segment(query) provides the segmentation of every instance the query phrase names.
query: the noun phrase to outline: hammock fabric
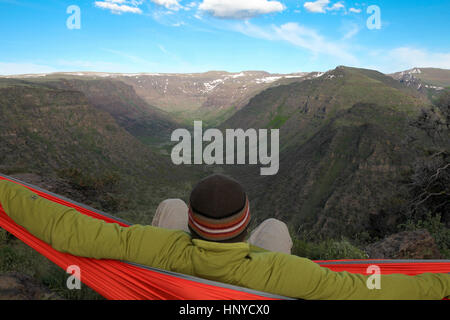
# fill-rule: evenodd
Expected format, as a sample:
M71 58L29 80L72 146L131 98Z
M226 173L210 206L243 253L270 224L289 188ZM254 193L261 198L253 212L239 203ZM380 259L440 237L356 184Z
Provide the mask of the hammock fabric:
M65 270L72 265L80 266L81 271L81 281L106 298L114 300L142 300L147 299L170 300L250 300L287 299L283 297L189 276L116 260L101 260L79 257L57 251L49 245L30 234L27 230L16 224L5 212L0 203L0 227L9 232ZM439 260L335 260L333 261L316 261L317 263L334 271L345 271L366 274L367 267L374 264L380 265L382 274L397 273L412 275L428 272L437 273L450 273L450 261ZM49 200L75 209L81 213L111 223L116 223L127 228L128 223L102 212L41 189L0 174L0 180L6 180L14 182L26 187L40 196Z

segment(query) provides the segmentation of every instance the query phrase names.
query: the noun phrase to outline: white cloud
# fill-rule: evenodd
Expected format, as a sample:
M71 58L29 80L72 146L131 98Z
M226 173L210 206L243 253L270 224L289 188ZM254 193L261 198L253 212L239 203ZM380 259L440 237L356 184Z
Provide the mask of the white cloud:
M314 30L300 25L296 23L286 23L279 27L275 27L275 29L277 36L286 41L297 46L308 50L316 54L324 54L338 57L347 63L354 63L357 59L347 51L344 46L340 44L326 39Z
M358 24L351 22L350 23L346 23L342 29L344 35L342 39L343 40L347 40L354 37L357 33L358 34L361 29L361 28Z
M360 9L354 8L350 8L349 11L353 13L361 13L362 10Z
M156 4L164 7L167 9L177 11L182 8L182 4L181 6L178 0L151 0L152 2Z
M304 7L307 11L315 13L325 13L328 11L334 11L345 10L345 6L341 1L339 2L334 3L333 5L329 7L330 1L328 0L317 0L312 2L310 1L304 3Z
M134 0L130 1L124 0L107 0L105 1L95 1L94 3L96 7L109 10L114 14L131 13L138 14L142 14L142 10L137 6L142 5L143 1L138 1Z
M103 1L94 1L95 6L104 9L110 10L113 14L132 13L138 14L142 14L140 7L146 0L105 0ZM173 11L177 11L183 7L179 2L179 0L149 0L157 5L162 6L169 10Z
M323 13L327 12L325 10L330 1L328 0L318 0L314 2L306 2L304 5L305 9L311 12L318 13Z
M253 17L264 14L279 12L283 11L285 7L280 1L256 0L204 0L199 6L199 9L207 12L218 18L239 19L244 19Z
M332 4L334 5L329 8L327 8L327 10L332 11L338 11L342 9L345 9L345 7L343 3L342 2L338 2L334 4Z
M194 1L191 2L187 4L183 7L184 10L189 11L194 8L198 6L198 3Z
M364 59L362 66L368 68L374 69L386 73L392 73L407 70L416 67L430 67L446 69L450 69L450 52L432 52L426 49L403 46L391 49L374 49L366 51L366 55L360 58Z
M390 50L387 54L387 58L392 62L390 63L398 66L398 70L407 69L415 67L434 67L439 68L450 69L450 52L445 53L435 52L430 52L426 50L422 49L413 48L407 47L401 47Z
M246 22L235 26L235 30L247 35L258 38L274 41L283 41L308 51L315 56L322 55L330 56L339 59L339 64L344 64L353 65L359 63L357 58L349 52L345 44L326 39L315 30L298 24L293 22L287 23L280 26L273 25L267 28L263 28Z

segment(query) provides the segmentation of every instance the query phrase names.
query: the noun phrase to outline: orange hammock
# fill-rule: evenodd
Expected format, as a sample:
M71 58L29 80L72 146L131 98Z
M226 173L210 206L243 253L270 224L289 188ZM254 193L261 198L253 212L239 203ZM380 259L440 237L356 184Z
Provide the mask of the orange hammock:
M49 245L35 237L22 227L16 224L5 212L0 203L0 227L6 230L65 270L72 265L80 266L81 271L81 281L106 298L116 300L133 300L150 299L173 300L251 300L274 299L288 299L288 298L216 282L127 262L103 259L101 260L79 257L57 251ZM334 271L345 271L366 274L367 267L373 264L380 266L382 274L397 273L412 275L428 272L437 273L445 273L450 272L450 261L446 260L336 260L332 261L316 261L317 263ZM111 216L105 213L9 177L0 174L0 180L8 180L24 186L42 197L63 205L74 208L81 213L111 223L117 223L122 226L126 227L130 225L123 220Z

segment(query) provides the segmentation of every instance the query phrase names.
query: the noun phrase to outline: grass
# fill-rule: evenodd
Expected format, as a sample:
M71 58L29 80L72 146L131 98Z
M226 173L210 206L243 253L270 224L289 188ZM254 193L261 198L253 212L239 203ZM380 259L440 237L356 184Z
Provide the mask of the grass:
M340 158L331 159L328 167L323 169L320 176L317 178L311 193L308 195L308 199L302 209L303 216L314 215L318 208L323 207L325 203L334 190L334 185L337 179L342 176L347 166L349 165L346 159Z
M269 122L267 127L273 129L278 129L282 127L285 122L289 119L289 117L280 115L279 114L275 116L274 116L272 120Z
M367 259L368 255L364 251L353 244L347 238L335 239L327 239L315 241L312 240L307 237L293 237L293 241L292 254L314 260L327 260L350 259Z
M33 278L40 284L46 287L63 299L90 300L98 300L104 298L82 283L81 290L70 290L66 288L66 281L69 276L65 271L58 267L46 258L17 239L4 230L0 228L0 274L4 273L15 272L25 274Z
M197 108L199 109L181 111L173 112L172 115L174 117L180 122L180 125L185 127L188 129L192 128L194 121L203 121L203 125L204 129L209 128L213 128L217 127L237 112L237 106L231 106L229 107L225 107L221 109L217 109Z
M449 70L433 68L420 68L421 72L420 74L414 74L414 77L420 79L424 82L435 86L447 87L450 85L449 80L449 76L450 72Z
M316 243L308 243L308 242L296 239L293 245L292 253L299 256L314 260L327 260L350 259L367 259L368 255L360 249L354 246L347 240L333 240L331 239L324 241Z

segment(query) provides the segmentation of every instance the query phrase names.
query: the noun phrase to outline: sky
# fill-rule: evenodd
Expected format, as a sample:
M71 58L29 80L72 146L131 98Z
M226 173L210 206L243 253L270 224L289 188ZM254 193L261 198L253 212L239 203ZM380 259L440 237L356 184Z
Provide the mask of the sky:
M275 73L326 71L341 65L373 69L386 73L401 71L417 67L433 67L450 69L450 1L381 0L353 1L317 0L106 0L99 1L54 0L0 0L0 75L38 73L86 71L132 73L189 73L216 70L235 72L250 70L262 70Z

